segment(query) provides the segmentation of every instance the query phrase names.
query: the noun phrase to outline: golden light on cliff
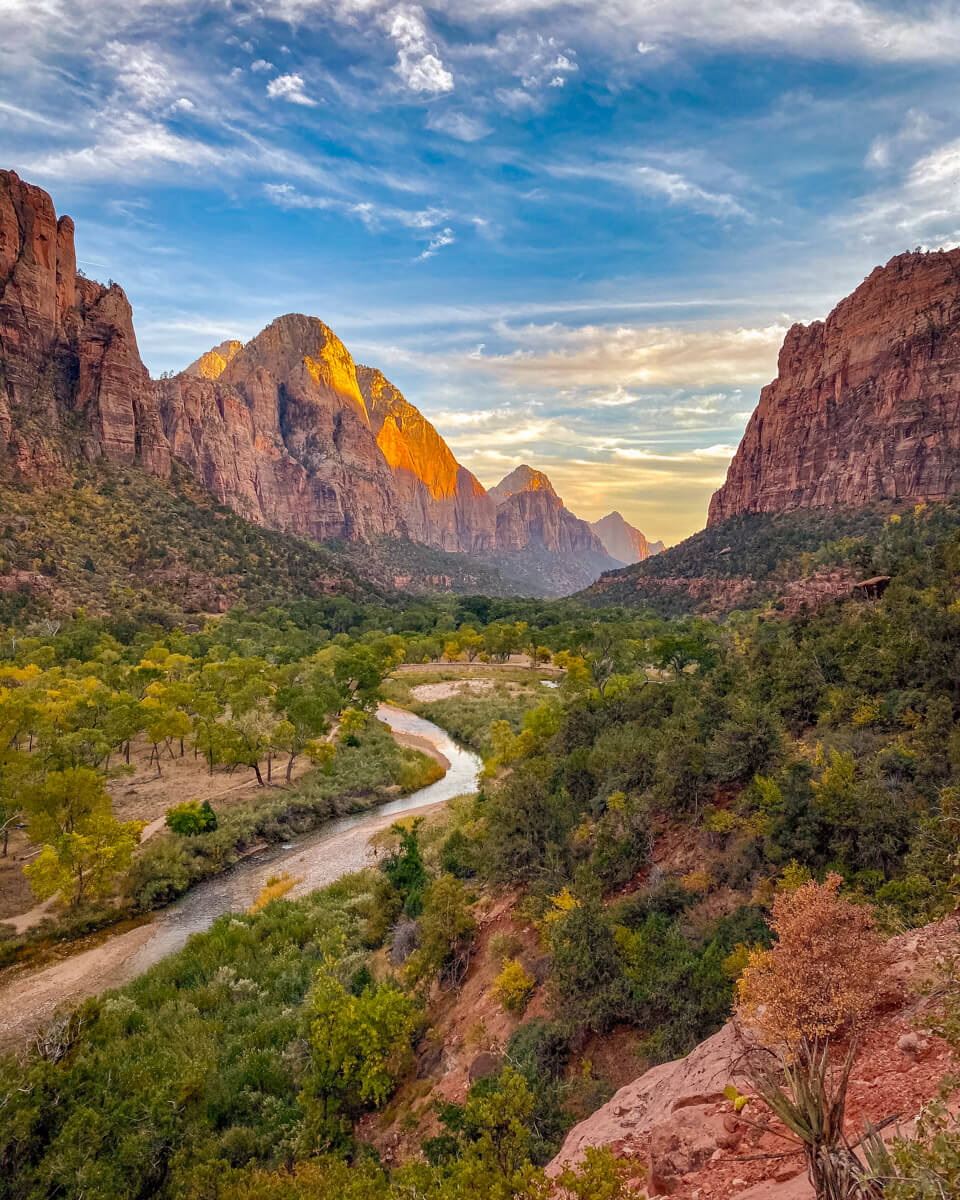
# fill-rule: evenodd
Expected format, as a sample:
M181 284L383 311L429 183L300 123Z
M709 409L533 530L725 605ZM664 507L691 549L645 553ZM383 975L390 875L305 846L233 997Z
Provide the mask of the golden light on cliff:
M200 377L205 379L214 380L218 379L222 374L230 360L243 348L243 343L237 340L231 340L214 349L207 352L198 360L197 367Z
M395 416L391 414L386 417L377 439L377 444L391 468L410 470L426 486L435 500L455 495L457 490L457 465L452 455L429 424L422 420L416 423L417 427L409 433L400 427Z
M303 362L315 383L335 392L348 399L361 411L365 419L368 419L366 405L360 392L353 361L345 347L328 339L326 344L316 352L320 361L308 355L304 355Z

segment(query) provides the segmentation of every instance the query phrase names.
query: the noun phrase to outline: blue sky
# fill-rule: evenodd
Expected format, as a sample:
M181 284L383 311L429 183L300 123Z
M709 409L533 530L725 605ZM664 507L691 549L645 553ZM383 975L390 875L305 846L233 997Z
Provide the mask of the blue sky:
M83 270L124 284L133 304L142 354L152 371L176 369L225 336L247 339L282 311L305 311L327 320L360 361L379 366L435 423L459 456L488 486L522 460L546 470L571 508L592 520L615 507L650 536L674 541L698 528L790 323L822 317L878 263L907 248L960 244L960 4L887 4L865 0L608 0L577 4L540 0L232 0L0 0L0 162L51 191L59 211L75 216Z

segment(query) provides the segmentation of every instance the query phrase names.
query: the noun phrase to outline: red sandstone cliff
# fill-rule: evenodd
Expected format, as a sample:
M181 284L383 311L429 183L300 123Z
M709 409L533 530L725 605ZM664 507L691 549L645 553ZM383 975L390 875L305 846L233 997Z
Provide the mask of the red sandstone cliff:
M51 199L43 190L23 183L14 172L0 170L0 456L30 479L54 478L72 458L104 458L141 465L160 476L170 473L170 453L154 403L152 383L140 359L129 303L119 286L106 287L77 275L73 223L68 216L57 219Z
M158 403L172 452L224 503L256 521L321 540L335 537L366 540L382 535L406 535L405 508L388 464L377 446L349 352L327 326L314 318L293 314L279 318L231 356L215 379L199 370L157 382ZM209 353L197 363L211 362Z
M152 381L140 360L129 303L118 285L107 288L77 275L71 219L57 219L50 196L8 172L0 172L0 462L35 481L60 479L78 458L136 464L164 478L176 458L224 504L255 522L322 540L335 537L368 542L383 536L405 537L438 549L506 560L517 581L534 583L534 590L561 593L583 586L612 564L590 527L567 511L546 478L528 471L513 495L490 496L457 460L429 421L377 370L356 366L347 348L321 320L299 314L281 316L248 343L226 340L174 377ZM535 474L546 485L540 490L530 482Z
M769 512L842 503L857 505L884 499L939 499L960 490L960 249L947 252L902 254L876 270L822 322L793 326L782 344L777 379L764 388L723 486L712 498L708 525L744 512Z
M495 547L496 520L494 507L479 481L457 462L449 448L430 422L376 369L359 365L356 372L378 446L392 469L397 483L405 495L411 536L420 541L434 540L440 548L484 555Z

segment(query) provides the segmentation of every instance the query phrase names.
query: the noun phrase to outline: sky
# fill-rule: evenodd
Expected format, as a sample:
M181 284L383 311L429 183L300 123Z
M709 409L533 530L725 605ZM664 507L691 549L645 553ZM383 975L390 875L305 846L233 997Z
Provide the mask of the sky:
M281 312L303 311L326 320L361 363L377 366L433 421L460 460L489 486L522 461L546 471L570 509L591 520L615 508L652 538L674 542L699 528L763 384L775 376L778 346L791 323L822 318L878 264L907 249L960 245L960 3L884 3L876 0L432 0L0 0L0 164L41 186L76 220L78 258L88 276L122 282L133 304L140 351L152 373L178 369L227 336L247 340Z

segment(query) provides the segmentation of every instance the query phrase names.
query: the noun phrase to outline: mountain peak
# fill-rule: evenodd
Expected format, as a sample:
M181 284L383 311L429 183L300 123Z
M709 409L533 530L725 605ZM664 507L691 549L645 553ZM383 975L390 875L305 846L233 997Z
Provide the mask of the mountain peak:
M214 380L218 379L228 364L243 347L243 342L233 339L227 339L203 354L185 368L184 373L193 377Z
M540 491L549 493L560 500L549 478L542 472L522 464L509 473L496 485L487 491L498 506L517 493Z
M607 553L613 558L627 564L643 560L663 549L662 542L650 543L642 532L625 520L618 511L613 511L598 521L591 523L591 527L598 537Z

